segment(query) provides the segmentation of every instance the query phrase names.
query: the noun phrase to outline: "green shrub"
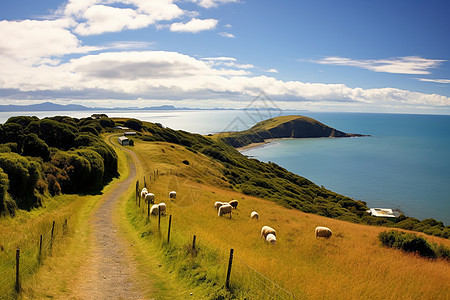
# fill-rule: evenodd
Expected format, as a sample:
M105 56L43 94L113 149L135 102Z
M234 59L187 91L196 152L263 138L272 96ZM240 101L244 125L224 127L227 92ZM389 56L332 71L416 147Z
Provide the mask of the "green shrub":
M388 232L381 232L378 237L382 244L383 245L388 247L397 248L407 252L414 252L422 256L430 258L441 258L448 259L449 257L450 249L449 249L442 245L438 245L434 243L430 243L424 238L410 233L400 232L392 230Z
M129 120L125 121L124 126L137 131L141 131L143 126L143 125L142 121L135 119L127 119Z
M22 155L26 156L41 157L44 161L48 161L50 158L50 151L48 145L34 133L30 133L24 136L23 145Z

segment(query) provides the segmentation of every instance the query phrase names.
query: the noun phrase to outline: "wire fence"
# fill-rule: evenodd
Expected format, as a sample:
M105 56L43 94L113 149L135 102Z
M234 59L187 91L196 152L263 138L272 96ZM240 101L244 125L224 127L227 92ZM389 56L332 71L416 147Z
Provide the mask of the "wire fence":
M230 260L226 259L220 259L224 266L228 263L228 267L224 267L227 272L223 274L223 282L218 282L215 284L223 285L239 299L278 299L282 300L287 299L297 299L294 294L290 292L239 258L239 253L234 254L232 249L230 255ZM148 218L148 213L145 207L145 202L140 202L140 185L138 180L136 183L136 208L142 218ZM184 246L190 244L195 253L198 255L199 248L196 248L196 241L198 236L194 235L191 241L191 236L184 242ZM170 235L172 215L170 215L168 226L164 225L164 230L168 230L167 243L170 243ZM150 178L149 182L142 180L141 185L143 182L150 183L151 179L156 180L159 175L165 175L167 174L160 174L153 172L154 176ZM166 234L159 234L158 237L165 239ZM171 172L167 175L176 175L176 172ZM225 253L224 249L215 249ZM158 230L159 228L159 219L158 221Z
M9 242L6 246L2 245L0 256L0 299L9 299L14 298L14 294L20 291L21 281L27 278L32 274L35 273L46 257L51 256L55 244L61 242L68 231L67 228L67 218L62 225L56 226L54 221L51 227L41 234L32 238L28 237Z

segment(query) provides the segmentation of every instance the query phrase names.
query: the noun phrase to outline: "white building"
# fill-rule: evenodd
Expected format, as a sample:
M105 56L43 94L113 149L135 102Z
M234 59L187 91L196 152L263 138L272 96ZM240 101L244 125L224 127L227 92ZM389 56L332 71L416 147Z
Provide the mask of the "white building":
M390 219L395 219L396 217L392 209L386 208L371 208L367 211L373 216L378 217L382 217Z
M130 141L127 137L123 136L119 136L121 137L118 137L118 143L123 146L128 145L129 145Z

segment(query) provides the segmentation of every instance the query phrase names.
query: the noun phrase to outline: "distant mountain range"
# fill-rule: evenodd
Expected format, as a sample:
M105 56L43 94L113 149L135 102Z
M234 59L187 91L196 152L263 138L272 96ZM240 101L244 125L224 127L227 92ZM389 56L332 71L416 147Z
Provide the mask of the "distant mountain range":
M44 103L28 105L0 105L0 112L9 112L32 111L95 111L102 110L100 111L111 110L194 110L191 108L178 108L174 106L170 105L165 105L152 107L138 108L136 107L118 108L88 107L81 105L72 104L64 105L57 104L50 102L44 102Z
M125 110L236 110L232 108L219 108L205 109L197 108L177 107L170 105L165 105L150 107L139 108L137 107L128 107L124 108L120 107L111 108L97 107L88 107L81 105L72 104L64 105L57 104L50 102L46 102L42 103L29 105L0 105L0 112L17 112L50 111L102 111ZM252 111L264 109L263 110L267 111L280 111L280 108L273 108L267 107L261 108L253 107L249 107L244 109Z

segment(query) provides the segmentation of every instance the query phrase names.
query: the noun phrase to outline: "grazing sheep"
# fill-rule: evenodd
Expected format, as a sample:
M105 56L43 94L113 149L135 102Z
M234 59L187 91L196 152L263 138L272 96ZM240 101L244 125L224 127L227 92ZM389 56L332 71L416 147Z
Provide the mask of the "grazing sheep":
M259 219L259 215L256 211L252 211L250 217L252 219Z
M166 204L164 203L160 203L158 204L159 210L162 215L166 213Z
M268 226L263 226L261 232L261 239L263 236L266 240L268 234L274 234L272 235L276 236L276 231L272 228Z
M154 203L154 197L155 197L153 193L147 193L145 196L145 201L150 203Z
M266 242L268 242L268 243L273 245L276 244L276 236L274 234L270 233L266 236Z
M315 237L323 237L328 238L332 235L332 231L329 228L325 227L320 227L320 226L315 228Z
M152 206L150 210L151 215L158 215L159 211L159 206L156 204L152 205Z
M230 214L230 218L231 218L232 206L228 204L223 204L225 205L220 206L218 212L218 216L223 216L225 214Z
M171 191L170 193L169 191L169 198L172 199L176 199L176 192L175 191Z
M216 201L218 202L215 202L214 206L216 209L217 210L223 205L227 204L222 202Z
M148 192L148 191L145 187L141 190L140 197L141 195L141 199L144 199L146 195Z
M231 201L227 203L230 205L235 209L237 208L238 204L238 200L231 200Z

